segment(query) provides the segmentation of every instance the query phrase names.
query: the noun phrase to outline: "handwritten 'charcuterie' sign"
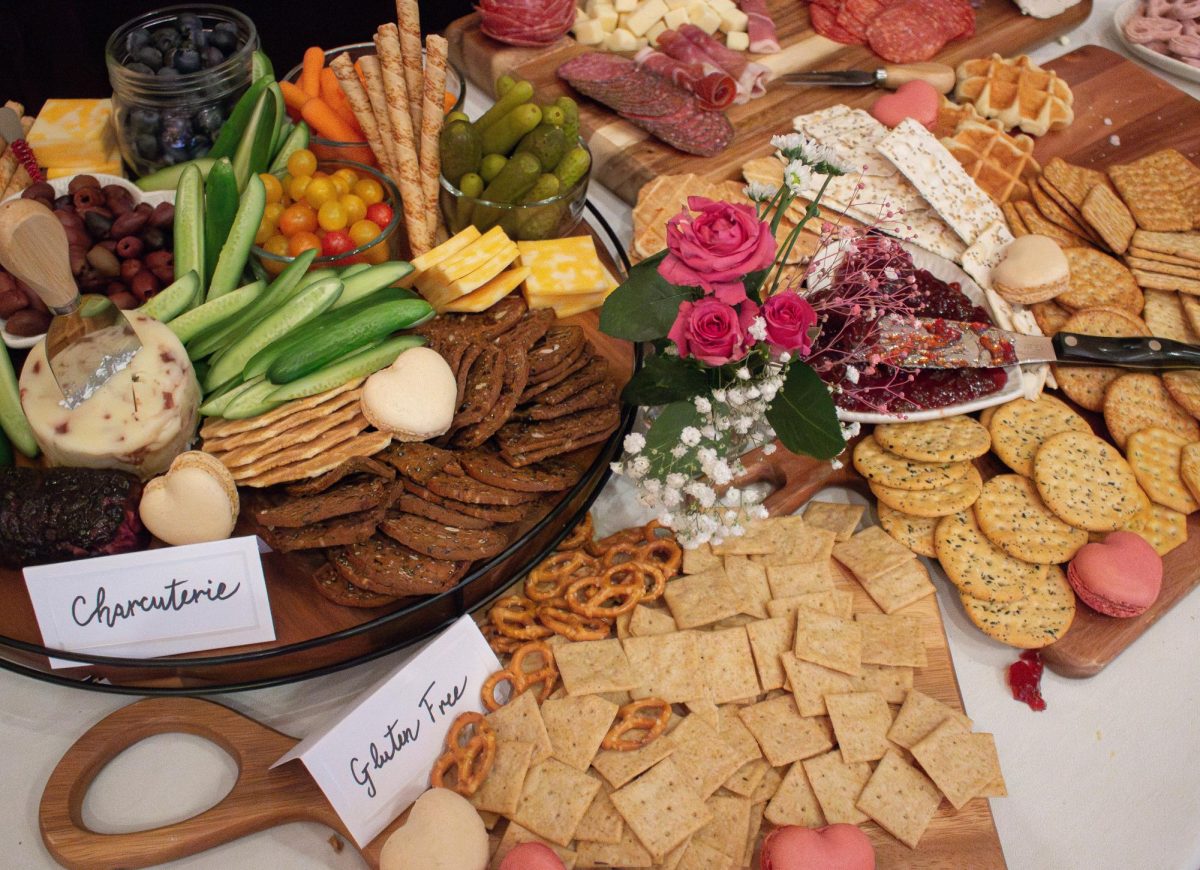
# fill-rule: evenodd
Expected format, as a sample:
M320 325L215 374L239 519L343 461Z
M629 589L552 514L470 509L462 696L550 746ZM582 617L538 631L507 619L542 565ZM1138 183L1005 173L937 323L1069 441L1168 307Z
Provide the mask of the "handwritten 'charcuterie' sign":
M173 547L25 568L24 577L46 647L104 656L146 658L271 641L276 637L256 538L251 536L201 544ZM81 662L57 658L49 660L53 668L80 667Z
M498 661L469 615L463 617L404 663L333 722L301 741L273 767L298 758L304 763L357 843L364 847L428 787L431 767L443 750L446 733L456 717L467 711L482 712L480 688L489 675L501 668Z

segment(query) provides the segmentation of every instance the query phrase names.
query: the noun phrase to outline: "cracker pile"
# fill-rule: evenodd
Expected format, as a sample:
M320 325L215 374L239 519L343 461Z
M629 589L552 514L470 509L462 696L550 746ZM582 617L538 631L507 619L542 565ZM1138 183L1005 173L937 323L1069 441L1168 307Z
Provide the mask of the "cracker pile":
M645 549L668 540L654 524L593 543L589 528L577 530L548 567L526 580L525 593L497 603L485 627L497 652L524 659L532 641L551 653L561 685L540 666L532 686L484 718L497 737L495 764L471 799L493 832L493 868L518 842L545 842L571 867L709 868L750 865L764 826L874 822L913 849L945 797L958 809L975 797L1005 794L992 735L973 733L965 715L912 687L914 670L927 664L921 616L903 609L934 592L922 563L875 526L855 534L863 508L816 502L804 515L753 523L743 538L683 553L682 575L665 581L660 597L613 598L601 633L588 640L569 640L576 628L555 627L535 616L556 589L547 579L563 570L564 589L595 588L587 560L614 565L658 564L670 577L670 546L655 560ZM622 723L630 715L643 715L643 731L627 730ZM523 684L523 666L509 662L509 676ZM616 739L635 740L626 751L608 748ZM578 592L563 592L559 606L573 602ZM655 738L659 711L668 724Z

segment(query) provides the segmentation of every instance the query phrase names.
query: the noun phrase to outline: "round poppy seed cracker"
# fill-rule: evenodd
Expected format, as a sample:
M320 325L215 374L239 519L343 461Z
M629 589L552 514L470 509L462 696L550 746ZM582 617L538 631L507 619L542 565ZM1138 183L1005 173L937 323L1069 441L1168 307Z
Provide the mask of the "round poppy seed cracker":
M1087 531L1067 525L1046 507L1032 482L1020 475L1006 474L993 477L985 483L981 495L974 508L978 525L985 536L1009 555L1027 562L1056 564L1069 561L1088 540Z
M968 509L945 517L939 523L935 532L935 543L938 559L947 575L962 594L989 601L1004 602L1016 601L1025 597L1028 589L1044 581L1047 565L1028 563L1010 556L987 539L979 528L973 511Z
M1022 649L1042 648L1061 638L1069 628L1074 618L1076 606L1074 593L1061 566L1050 566L1043 581L1033 588L1025 598L1012 602L997 602L979 599L966 594L959 595L969 618L981 631L999 642Z
M1059 305L1051 300L1046 302L1036 303L1029 307L1039 328L1045 336L1052 336L1060 331L1072 314L1071 310Z
M914 423L899 423L879 424L874 431L874 438L883 449L903 457L925 462L947 463L974 459L986 453L990 446L991 440L987 429L976 420L963 414L944 418Z
M1186 514L1196 511L1200 506L1182 477L1182 451L1190 442L1181 436L1160 427L1148 427L1130 435L1126 444L1126 457L1139 484L1153 502Z
M915 491L904 490L873 483L869 483L872 492L880 502L894 509L920 517L941 517L967 509L976 502L982 487L982 480L977 468L967 463L967 473L964 478L933 490Z
M1037 450L1046 439L1063 431L1092 432L1087 422L1066 404L1054 397L1044 393L1035 401L1019 398L998 408L989 426L992 438L992 449L1001 460L1016 472L1027 477L1033 475L1033 460Z
M936 559L937 554L934 539L934 533L940 517L921 517L902 512L879 502L878 513L881 526L896 540L918 555Z
M1059 386L1069 398L1087 410L1099 411L1103 409L1105 389L1112 381L1121 376L1122 370L1117 368L1098 366L1054 365L1053 371ZM1059 331L1106 337L1150 336L1150 332L1144 321L1123 309L1112 307L1095 307L1077 311L1062 324Z
M1176 402L1195 417L1200 417L1200 371L1189 370L1162 372L1163 384L1167 391Z
M1147 500L1146 507L1123 529L1136 533L1148 542L1161 557L1186 542L1188 537L1187 516L1179 512Z
M1115 447L1095 435L1071 431L1056 434L1042 444L1034 459L1034 480L1041 498L1054 513L1072 526L1090 531L1111 531L1122 528L1148 501L1138 485L1131 468Z
M944 486L966 477L966 463L932 463L909 459L884 450L873 436L868 435L856 445L853 455L853 467L868 481L899 489L914 491L929 490Z
M1136 372L1122 375L1113 381L1106 389L1103 408L1106 427L1117 445L1123 449L1130 434L1152 426L1164 428L1176 433L1190 442L1200 440L1200 424L1170 396L1157 374Z
M1092 247L1069 247L1062 250L1067 260L1070 274L1069 288L1054 299L1057 304L1072 310L1077 310L1101 306L1110 306L1128 311L1136 316L1143 308L1143 295L1133 275L1127 267L1118 260Z

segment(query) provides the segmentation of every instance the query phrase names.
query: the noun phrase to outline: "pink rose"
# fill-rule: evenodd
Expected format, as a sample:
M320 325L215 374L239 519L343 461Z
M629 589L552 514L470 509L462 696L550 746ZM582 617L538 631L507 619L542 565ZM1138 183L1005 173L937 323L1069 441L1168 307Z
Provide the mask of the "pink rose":
M745 300L736 308L714 297L704 297L697 301L681 303L677 318L667 337L675 343L681 357L692 357L712 366L719 366L743 358L754 341L747 331L759 308L751 301Z
M802 297L793 290L783 290L770 297L761 308L761 313L766 323L767 340L777 351L799 351L801 356L806 356L811 350L811 340L807 331L817 323L817 316L811 305Z
M668 255L659 263L658 271L668 282L680 286L699 286L722 301L733 305L746 298L742 279L748 274L769 267L775 258L776 244L768 223L759 221L752 206L713 201L703 197L689 197L688 207L695 215L683 211L667 222Z

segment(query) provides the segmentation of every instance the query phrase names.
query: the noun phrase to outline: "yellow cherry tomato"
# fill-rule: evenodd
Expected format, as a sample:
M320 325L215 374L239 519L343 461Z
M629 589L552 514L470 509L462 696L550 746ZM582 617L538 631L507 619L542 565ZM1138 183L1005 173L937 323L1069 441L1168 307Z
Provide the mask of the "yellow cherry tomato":
M367 205L360 197L354 194L345 194L339 198L339 201L346 210L347 214L347 224L352 224L361 220L365 217Z
M333 183L338 197L346 194L350 191L351 186L342 175L340 176L336 174L329 176L329 180Z
M313 152L307 149L300 149L289 156L287 163L287 170L293 176L310 176L316 171L317 161L316 157Z
M265 215L261 220L255 235L254 240L255 244L261 246L276 232L274 224L270 222Z
M264 210L264 220L268 221L273 226L277 225L280 217L286 207L282 202L272 202L267 205Z
M364 201L368 206L383 201L384 193L382 186L379 182L372 178L364 178L356 182L353 188L353 192Z
M355 184L359 179L359 174L349 167L344 167L333 172L333 177L343 179L347 186L347 190L352 189Z
M318 224L324 230L328 231L343 230L348 224L348 214L346 209L337 199L330 199L322 204L318 211Z
M326 202L337 197L337 192L332 180L327 177L323 178L314 176L304 194L304 198L313 209L318 209Z
M356 222L350 227L349 234L356 248L365 245L374 240L380 235L380 227L372 221L363 219Z
M266 191L266 201L269 203L277 203L282 199L283 191L282 185L279 178L272 174L268 173L260 173L259 176L263 183Z
M297 202L303 199L308 186L312 180L311 176L307 175L298 175L292 177L289 181L287 187L287 192L288 196L293 202Z

